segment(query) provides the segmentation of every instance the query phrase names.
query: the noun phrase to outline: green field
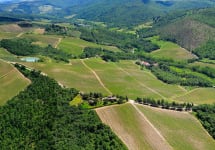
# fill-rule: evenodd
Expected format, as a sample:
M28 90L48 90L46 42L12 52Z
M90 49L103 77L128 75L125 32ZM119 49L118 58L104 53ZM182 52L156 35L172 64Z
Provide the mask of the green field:
M83 51L85 47L90 47L101 48L113 51L121 51L117 48L112 46L106 46L97 44L90 42L77 38L66 37L68 38L63 38L61 42L58 47L59 48L64 51L68 53L72 54L76 56L80 55Z
M123 96L128 96L133 99L139 96L140 97L166 98L183 94L185 94L184 89L176 85L170 85L163 83L155 78L150 72L140 70L140 68L131 61L122 61L119 63L106 62L99 59L94 59L85 59L84 61L86 65L95 71L95 72L101 80L104 85L108 90L114 94L125 95ZM72 60L70 64L56 63L50 62L52 63L24 63L27 65L42 71L46 73L64 85L68 87L73 87L85 92L101 92L107 94L105 89L98 81L98 80L91 70L82 64L80 60Z
M154 56L164 58L171 58L177 60L185 60L194 58L196 57L189 52L183 48L176 44L171 42L160 40L158 36L154 36L154 37L148 39L152 41L152 43L156 44L160 46L160 49L152 52L151 54Z
M83 102L81 95L77 95L70 103L71 106L77 106Z
M207 132L203 128L198 120L194 117L188 113L184 113L166 110L144 106L142 106L138 105L138 107L144 114L149 120L161 133L172 147L176 150L214 150L215 144L215 142L212 137L209 136Z
M142 124L140 116L131 104L125 104L123 105L107 107L103 109L97 109L96 111L99 116L103 122L111 127L112 129L120 138L127 146L128 148L132 149L138 149L151 150L152 148L148 141L146 140L146 136L145 131L143 126L140 126L144 124Z
M70 64L49 62L43 63L22 63L24 64L31 67L42 71L47 74L51 77L55 79L59 82L67 87L71 87L76 88L81 91L88 92L100 92L106 94L108 94L107 93L104 88L100 85L98 81L90 70L87 69L81 62L81 60L72 60Z
M1 59L9 61L13 61L11 62L15 61L19 61L19 59L14 55L10 53L6 50L2 48L0 48L0 59Z
M0 105L1 105L5 104L7 100L8 100L16 95L22 90L30 83L29 80L28 80L21 75L15 68L8 64L0 60L0 84Z
M195 63L190 64L190 66L197 66L208 67L215 68L215 62L214 64L210 63L199 62L195 62Z
M34 43L37 44L41 46L45 46L44 47L49 45L53 45L51 46L55 47L59 40L59 38L61 38L60 36L50 35L33 34L32 34L24 34L20 37L25 38L29 38L34 40L38 42Z
M196 89L195 89L187 93L186 94L175 98L175 100L179 101L188 102L192 102L196 104L211 104L215 103L215 88L198 88Z
M104 94L112 93L127 96L132 99L139 97L151 97L155 98L180 101L181 102L192 102L196 104L211 103L215 102L214 88L210 89L205 88L204 90L196 91L197 92L188 91L182 87L177 85L172 85L164 83L157 79L150 71L146 70L140 70L139 66L135 65L133 61L121 61L117 63L103 61L97 58L93 58L83 60L83 61L89 68L84 65L81 60L71 60L70 64L50 62L36 63L24 63L25 65L41 70L47 74L55 79L62 84L68 87L73 87L78 89L84 92L100 92ZM92 70L94 71L101 81L102 85L98 80Z

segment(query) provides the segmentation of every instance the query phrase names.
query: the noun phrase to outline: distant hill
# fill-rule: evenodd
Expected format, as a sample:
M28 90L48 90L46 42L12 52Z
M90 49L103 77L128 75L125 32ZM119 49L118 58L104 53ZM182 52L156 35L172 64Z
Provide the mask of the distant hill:
M66 16L75 16L76 18L80 18L93 21L100 21L105 22L111 25L124 26L129 26L136 25L149 20L157 16L163 15L170 11L181 10L185 10L195 8L211 7L215 4L215 0L206 0L202 1L196 0L185 1L185 0L180 1L176 0L167 0L169 1L163 0L63 0L65 1L59 0L27 0L25 1L13 0L11 1L0 4L1 6L0 11L3 12L19 14L38 15L47 15L62 18Z
M209 8L205 9L201 9L184 12L180 12L173 14L167 16L162 18L157 19L155 22L154 28L156 28L163 39L164 39L176 42L183 47L190 50L193 50L201 45L205 43L209 40L215 40L215 8Z

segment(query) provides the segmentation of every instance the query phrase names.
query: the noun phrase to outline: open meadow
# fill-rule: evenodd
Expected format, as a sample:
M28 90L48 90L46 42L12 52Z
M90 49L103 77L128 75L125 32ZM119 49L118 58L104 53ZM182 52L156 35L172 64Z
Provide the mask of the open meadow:
M156 57L166 58L170 58L176 60L185 60L195 58L197 57L195 56L185 49L174 43L166 41L160 40L158 36L154 36L154 37L148 39L152 41L152 43L156 44L160 46L160 49L152 52L151 54Z
M143 150L148 150L146 149L155 150L167 149L182 150L212 150L215 146L215 141L208 134L197 119L189 113L166 110L144 106L137 104L131 104L127 103L122 105L110 106L96 109L97 113L103 122L111 127L112 129L127 146L129 149L134 150L138 149Z
M11 65L0 60L0 84L0 105L2 105L6 103L6 101L15 96L27 86L30 82L30 81L23 76L18 70Z

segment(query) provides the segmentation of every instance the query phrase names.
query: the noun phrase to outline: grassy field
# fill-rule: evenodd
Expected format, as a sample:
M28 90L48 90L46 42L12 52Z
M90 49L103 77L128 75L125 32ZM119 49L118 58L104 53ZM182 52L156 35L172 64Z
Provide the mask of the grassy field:
M159 139L153 131L152 131L150 126L135 109L131 104L122 104L124 105L113 106L96 109L97 114L98 114L102 121L103 122L111 127L111 128L126 145L129 149L134 150L138 150L136 149L143 150L153 150L151 149L158 150L163 148L166 150L163 146Z
M85 92L95 91L96 92L101 92L107 94L108 89L111 93L121 95L128 96L133 99L139 96L140 97L166 98L174 96L181 95L186 93L183 88L175 85L170 85L163 83L155 78L150 72L140 70L138 66L131 61L123 61L119 63L104 62L100 59L85 59L84 62L87 66L87 67L79 60L72 60L71 64L55 63L54 62L48 63L49 62L43 63L24 63L27 65L42 71L46 73L64 85L68 87L73 87ZM98 76L98 80L96 76Z
M5 104L7 100L8 100L16 95L27 86L30 82L30 81L23 77L24 76L15 69L15 68L8 64L0 60L0 95L0 105L1 105Z
M147 70L142 70L132 61L123 61L116 63L109 62L105 62L100 59L96 58L82 60L86 64L84 65L81 60L71 60L71 64L57 63L52 62L34 63L24 63L24 64L42 71L54 78L62 84L68 87L73 87L78 89L84 92L100 92L104 94L108 94L110 93L122 95L127 96L132 99L139 97L151 97L155 98L180 101L181 102L192 102L196 104L213 103L215 100L214 88L209 88L195 89L188 91L182 87L176 85L172 85L166 84L157 79L152 73Z
M180 96L175 98L175 100L179 101L188 102L192 102L196 104L211 104L215 103L215 88L198 88L193 90L192 90L184 95Z
M4 39L15 38L17 35L17 33L5 32L0 32L0 40Z
M106 90L100 85L98 81L95 77L93 73L82 64L80 60L72 60L70 64L58 63L50 62L49 64L48 62L44 63L23 63L26 65L31 67L42 71L49 75L51 77L55 79L62 84L68 87L72 87L76 88L81 91L88 92L100 92L106 94L107 94Z
M24 34L20 37L25 38L23 37L32 39L38 42L34 43L37 44L41 46L48 46L49 44L53 46L54 47L55 47L59 40L59 38L62 38L58 36L47 35L35 34Z
M155 37L149 38L152 42L153 43L154 43L160 46L160 49L152 52L151 54L154 56L159 57L167 58L171 58L177 60L185 60L194 58L196 57L189 52L183 48L182 48L178 45L174 43L161 40L160 41L158 36L153 36Z
M106 46L93 43L77 38L76 38L66 37L68 38L63 38L61 42L58 47L59 48L64 51L74 55L76 56L80 55L83 51L84 48L87 47L92 47L101 48L113 51L121 51L117 48L112 46Z
M14 55L10 53L6 50L2 48L0 48L0 59L6 60L9 61L19 61L19 59Z
M176 150L213 150L215 146L215 142L212 137L209 136L203 128L198 120L194 117L188 113L184 113L167 110L157 109L159 108L153 108L146 106L142 106L138 105L137 107L140 109L149 120L161 133L172 147Z

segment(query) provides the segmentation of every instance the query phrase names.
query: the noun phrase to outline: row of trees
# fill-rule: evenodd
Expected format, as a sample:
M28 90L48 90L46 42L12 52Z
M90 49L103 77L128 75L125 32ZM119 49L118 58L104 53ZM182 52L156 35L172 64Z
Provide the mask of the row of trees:
M154 75L159 79L166 83L171 84L179 84L185 86L194 86L207 87L211 87L214 85L214 81L209 77L205 75L199 73L193 72L184 68L185 69L181 69L176 67L169 66L164 64L160 64L159 66L154 67L150 67L151 70Z
M140 97L136 98L136 102L141 103L139 104L149 105L153 107L159 107L165 109L169 109L179 111L191 111L193 106L193 103L178 103L173 101L173 102L166 101L162 99L161 100L157 100L152 98L138 98Z
M122 150L126 148L116 135L112 132L110 128L103 124L99 118L93 110L88 110L69 106L69 102L78 94L78 91L74 89L65 89L58 85L58 83L52 79L46 76L42 76L39 72L26 70L24 66L15 65L27 77L32 80L32 83L23 91L13 98L4 106L0 107L0 141L1 149L51 149L55 150L68 149L74 150L81 149L96 149L94 150L107 149Z

